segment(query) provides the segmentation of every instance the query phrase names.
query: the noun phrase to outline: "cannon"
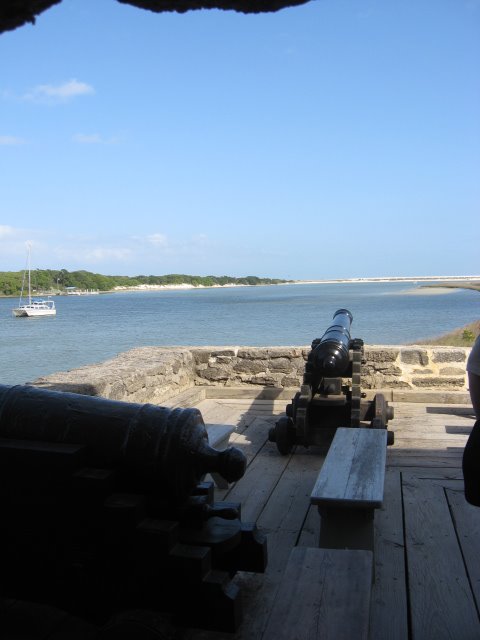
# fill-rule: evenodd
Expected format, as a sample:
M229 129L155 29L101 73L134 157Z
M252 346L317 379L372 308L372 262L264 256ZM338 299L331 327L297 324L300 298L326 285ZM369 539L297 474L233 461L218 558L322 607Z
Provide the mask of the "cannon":
M50 604L96 624L105 624L113 613L131 608L171 612L182 624L233 632L241 622L240 590L232 580L237 570L264 572L267 561L266 539L253 523L242 523L240 503L215 502L213 482L205 482L206 473L217 473L233 483L245 473L246 459L240 450L230 447L220 452L211 447L201 413L196 409L173 409L153 405L121 402L21 385L11 387L0 385L0 496L3 520L0 524L0 596Z
M330 441L336 428L346 426L356 428L363 426L380 429L387 429L388 420L393 419L395 413L382 394L377 393L372 400L365 400L366 394L361 392L361 367L364 362L364 342L360 338L351 339L351 327L353 317L350 311L342 308L336 311L333 317L333 321L321 338L313 340L305 366L302 385L286 409L286 414L280 418L269 432L269 440L276 443L278 451L283 455L289 454L295 445L324 445ZM394 444L394 433L387 430L387 444Z

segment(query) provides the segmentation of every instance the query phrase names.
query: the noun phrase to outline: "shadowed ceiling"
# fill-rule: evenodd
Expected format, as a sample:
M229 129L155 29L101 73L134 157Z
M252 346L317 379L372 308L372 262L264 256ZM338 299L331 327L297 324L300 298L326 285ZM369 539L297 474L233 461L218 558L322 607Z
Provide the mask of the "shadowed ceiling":
M245 13L254 13L273 12L286 7L303 4L309 0L115 0L121 3L156 12L185 12L189 10L219 8L217 9L233 10ZM61 0L0 0L0 32L11 30L29 23L34 23L37 16L54 5L60 4Z

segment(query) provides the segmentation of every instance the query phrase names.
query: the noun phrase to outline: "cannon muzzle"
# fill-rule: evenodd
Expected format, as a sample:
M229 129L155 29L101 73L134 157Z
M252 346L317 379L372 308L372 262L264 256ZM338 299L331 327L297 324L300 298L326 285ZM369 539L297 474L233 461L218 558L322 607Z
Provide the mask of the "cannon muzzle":
M333 323L325 332L321 339L313 343L310 361L316 374L327 377L335 377L342 376L350 364L349 350L351 338L350 335L350 330L353 319L352 314L346 309L338 309L333 316Z

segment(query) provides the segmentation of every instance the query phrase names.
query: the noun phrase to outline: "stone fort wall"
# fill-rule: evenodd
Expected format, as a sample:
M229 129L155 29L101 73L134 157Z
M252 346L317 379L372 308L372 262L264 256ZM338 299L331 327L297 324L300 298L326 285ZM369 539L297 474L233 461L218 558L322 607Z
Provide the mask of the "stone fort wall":
M207 389L210 396L234 394L234 390L242 389L244 394L250 390L254 397L269 391L278 398L283 390L288 394L301 383L306 357L311 347L254 347L226 346L222 347L144 347L133 349L104 362L66 372L61 372L38 379L29 384L41 387L134 402L162 403L178 394L201 388ZM386 393L387 399L424 402L426 398L437 398L446 402L469 402L465 367L470 348L426 346L366 346L361 385L368 397L375 391Z

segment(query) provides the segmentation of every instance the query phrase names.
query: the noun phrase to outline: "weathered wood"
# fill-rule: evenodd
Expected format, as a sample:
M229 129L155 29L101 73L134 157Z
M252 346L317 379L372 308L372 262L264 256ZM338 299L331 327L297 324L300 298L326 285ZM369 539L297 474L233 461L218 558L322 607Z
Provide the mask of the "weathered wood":
M383 499L387 434L385 429L361 429L339 428L336 432L325 461L311 494L311 503L322 507L368 509L381 507Z
M402 390L393 390L393 400L397 402L419 403L423 404L427 403L454 404L464 404L469 402L469 397L467 393L460 391L454 391L450 392L446 391L424 391Z
M256 522L269 499L283 471L289 462L289 458L280 456L266 443L260 450L247 468L246 472L241 481L233 485L226 497L230 501L242 503L242 520L246 522Z
M170 408L187 408L195 406L205 398L205 389L201 387L191 387L163 402L159 403Z
M268 502L265 506L258 520L258 524L261 529L268 532L269 537L272 541L272 551L269 558L269 567L273 569L284 567L292 547L297 544L301 529L310 508L310 492L323 462L324 457L310 450L295 451L290 461L283 471ZM283 548L278 543L275 536L280 533L289 535L290 541L287 547Z
M479 551L480 529L480 509L466 502L463 487L463 479L462 479L457 490L450 489L446 491L448 501L456 528L458 538L461 548L473 593L477 604L477 608L480 609L480 556Z
M298 542L298 546L309 547L318 545L320 534L320 529L321 517L319 517L318 508L313 505L311 505L308 511L302 527Z
M233 387L205 386L206 398L219 398L236 399L240 398L255 399L268 399L285 400L290 401L298 389L296 388L269 388L257 387Z
M309 456L299 459L300 451L296 451L290 458L276 457L282 464L278 466L270 460L264 460L268 452L275 457L274 445L265 441L269 426L276 418L256 417L247 402L238 416L240 424L246 425L245 429L232 435L231 441L246 453L250 468L256 460L248 475L231 487L224 499L234 499L234 491L242 503L242 519L247 514L257 520L260 530L266 529L271 560L264 575L240 573L235 579L241 587L244 606L244 622L234 635L221 634L189 629L184 640L260 640L280 584L289 553L293 545L312 546L317 545L320 523L316 505L311 505L301 523L303 481L292 480L305 467L305 481L309 473L317 473L321 460L314 455L313 447L307 450ZM387 448L388 471L385 481L385 494L382 508L376 511L375 528L376 581L372 591L370 640L407 640L423 640L420 634L405 630L405 603L409 598L407 586L416 591L415 574L409 575L410 583L402 575L402 570L406 572L407 553L403 533L401 492L399 485L403 470L437 484L440 495L445 493L437 483L449 486L461 479L461 448L447 440L447 429L472 427L471 406L402 403L395 406L395 418L391 424L397 435L405 431L418 443L418 448L396 444ZM436 519L432 524L428 515L425 524L418 528L417 553L424 547L433 527L440 538L451 525L451 520ZM473 587L479 573L474 564L478 561L478 532L471 523L471 555L463 542L462 550ZM422 436L415 437L415 429L417 434L437 433L442 441L443 450L435 448L435 439L431 440L431 446L420 448ZM463 500L461 493L447 491L455 520L460 520L454 499ZM458 537L461 542L468 528L457 526ZM440 553L436 558L429 555L432 563L444 563ZM289 500L300 503L289 511ZM268 484L268 491L261 496L263 484ZM284 508L275 508L278 500ZM357 639L356 629L351 637ZM480 637L477 629L473 637ZM439 638L445 637L440 630ZM465 516L469 522L468 509Z
M383 500L387 437L387 432L383 429L361 429L339 428L336 432L325 461L312 491L310 499L312 504L317 505L321 518L319 547L330 548L374 549L373 509L381 507Z
M419 479L412 474L404 473L402 485L404 498L405 527L411 615L412 638L462 640L480 637L480 629L478 615L465 567L443 488L438 480Z
M361 640L368 638L368 628L370 597L370 579L372 568L372 554L367 551L332 550L298 547L293 549L262 640L313 640L317 639L346 640Z
M235 427L233 425L213 424L205 424L210 444L213 448L220 450L227 448L231 434L235 431ZM212 473L211 475L217 487L225 489L228 488L229 484L219 473Z
M255 597L248 600L244 608L244 622L248 627L248 635L252 638L261 638L266 622L266 613L270 611L291 551L296 543L309 506L309 495L321 462L318 455L310 451L303 451L292 456L288 464L283 470L274 488L257 521L258 528L267 535L269 559L267 569L264 575L261 591L255 593ZM277 454L275 449L276 458L285 459ZM273 450L273 445L269 442L269 447Z
M406 468L411 467L415 468L420 467L427 467L451 469L456 469L461 466L462 458L461 454L453 454L442 451L434 452L430 450L426 450L423 454L418 450L408 450L404 452L402 451L393 455L388 455L388 466Z
M198 403L195 407L201 411L205 423L213 423L236 424L242 412L237 409L222 405L214 400L207 399Z
M247 459L247 464L255 457L258 452L266 443L268 439L268 433L271 423L260 417L255 417L249 425L249 426L240 433L236 433L232 434L230 442L236 447L241 449Z
M383 638L390 640L405 640L408 636L408 618L406 584L405 554L403 532L403 520L401 482L401 476L400 471L386 471L385 480L385 496L383 506L375 512L375 555L374 570L375 578L372 590L372 600L370 626L370 640L376 640Z

